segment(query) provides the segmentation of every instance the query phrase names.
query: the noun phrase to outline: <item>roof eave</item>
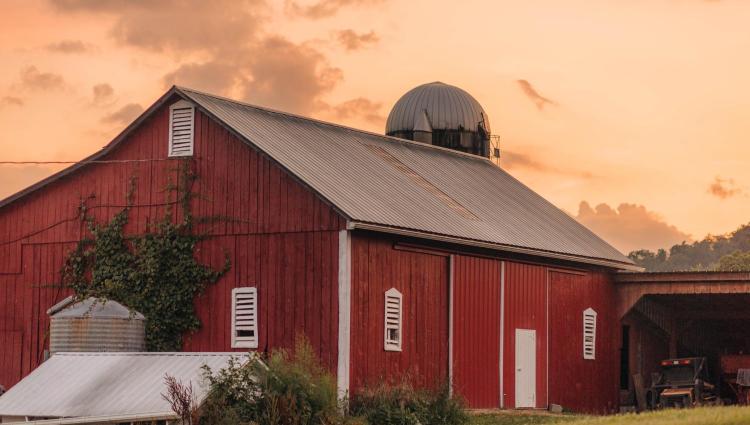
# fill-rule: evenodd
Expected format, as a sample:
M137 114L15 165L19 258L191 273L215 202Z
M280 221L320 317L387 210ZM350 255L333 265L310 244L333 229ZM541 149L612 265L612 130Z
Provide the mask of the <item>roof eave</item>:
M417 230L400 228L364 222L347 221L347 230L366 230L397 235L421 238L435 241L451 243L462 245L528 255L599 266L620 270L641 272L643 268L633 264L598 258L587 257L575 255L501 244L432 233Z

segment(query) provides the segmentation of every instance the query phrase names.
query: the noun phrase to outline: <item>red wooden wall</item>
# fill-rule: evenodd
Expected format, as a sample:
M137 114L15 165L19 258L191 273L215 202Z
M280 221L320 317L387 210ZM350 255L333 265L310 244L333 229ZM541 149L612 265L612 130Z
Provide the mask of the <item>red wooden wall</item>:
M215 236L199 245L198 258L220 267L228 254L233 267L218 284L209 288L195 303L204 328L185 339L185 350L225 351L230 349L230 296L232 287L258 285L261 314L260 331L260 349L290 346L297 331L306 333L327 364L335 369L337 355L338 313L338 231L344 227L344 220L331 208L267 157L241 142L205 115L196 113L195 155L188 160L199 177L193 190L200 195L193 200L194 215L230 218L205 225L202 229ZM177 181L177 160L167 158L168 109L162 108L144 122L103 159L147 159L151 161L88 165L0 209L0 383L8 388L39 365L47 345L48 321L46 310L68 293L52 284L59 283L59 273L66 254L86 230L79 219L79 209L84 199L89 214L102 223L124 207L131 179L135 179L134 203L127 232L143 232L148 224L160 220L169 206L175 207L175 197L164 190L170 181Z
M503 381L504 406L508 408L515 408L515 329L527 329L536 331L536 401L538 409L547 407L547 279L547 268L543 266L510 262L505 262L505 286L504 293L505 299L504 342Z
M416 385L434 386L446 383L448 376L448 256L396 249L391 241L354 233L351 242L352 271L351 276L351 343L350 388L355 391L363 387L408 379ZM384 292L391 288L397 288L403 295L403 339L401 352L384 352Z
M501 294L501 264L499 260L483 258L455 255L453 262L453 379L454 391L464 397L469 405L474 408L496 408L500 406L500 340Z
M594 413L607 413L615 411L618 407L619 397L618 391L619 367L619 322L615 316L614 289L610 276L600 272L591 272L583 274L550 271L550 402L578 411ZM583 360L582 312L590 306L597 312L596 360Z

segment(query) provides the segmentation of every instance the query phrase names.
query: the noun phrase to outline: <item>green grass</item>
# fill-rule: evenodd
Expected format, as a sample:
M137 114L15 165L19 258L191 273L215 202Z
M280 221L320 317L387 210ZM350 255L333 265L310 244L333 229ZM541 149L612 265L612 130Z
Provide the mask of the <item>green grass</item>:
M469 425L526 425L549 424L568 424L582 417L578 416L568 416L544 414L524 413L520 413L511 411L494 414L484 414L472 415Z
M745 425L750 424L750 407L714 407L705 408L670 410L646 413L638 415L633 414L593 417L569 416L559 416L528 414L501 413L497 414L481 414L472 417L470 425L512 425L553 424L578 425Z

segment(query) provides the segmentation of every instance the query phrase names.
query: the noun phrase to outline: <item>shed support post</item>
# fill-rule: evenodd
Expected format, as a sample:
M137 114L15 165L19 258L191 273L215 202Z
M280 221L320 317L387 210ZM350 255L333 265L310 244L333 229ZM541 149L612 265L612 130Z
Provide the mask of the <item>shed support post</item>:
M337 386L339 399L344 400L348 397L350 388L351 310L351 235L349 230L340 230L339 235L338 248L339 252L338 267L339 271L338 276L338 303L339 307L338 328L338 350L337 373Z

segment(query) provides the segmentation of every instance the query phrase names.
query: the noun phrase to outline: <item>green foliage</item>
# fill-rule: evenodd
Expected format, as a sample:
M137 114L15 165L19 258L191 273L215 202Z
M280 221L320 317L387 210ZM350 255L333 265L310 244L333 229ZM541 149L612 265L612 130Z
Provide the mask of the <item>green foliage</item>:
M689 244L685 242L672 246L669 251L661 250L654 252L647 250L639 250L631 252L629 256L636 264L642 266L648 271L673 271L716 270L721 269L721 259L728 255L733 255L737 252L744 253L750 252L750 224L739 227L737 230L726 235L714 236L708 236L702 240L694 242Z
M469 421L469 425L530 425L553 424L559 424L568 423L583 418L580 416L551 414L543 412L533 412L509 410L500 412L472 415Z
M397 425L459 425L467 423L469 418L465 410L463 401L456 397L452 398L447 384L436 391L421 390L415 389L405 381L403 383L393 386L383 385L362 391L352 400L351 409L353 414L365 417L370 424Z
M86 217L91 237L80 241L74 251L69 254L63 269L63 283L73 290L77 299L92 297L117 301L131 309L141 312L146 318L146 344L149 351L180 351L183 333L196 330L201 326L194 309L194 298L209 284L216 282L229 268L228 258L223 270L214 270L196 261L194 254L196 244L205 237L195 234L189 208L190 190L195 177L190 173L187 163L183 163L180 172L179 204L183 206L183 220L177 224L172 221L172 211L168 209L163 219L151 227L142 235L125 235L124 228L128 221L130 206L126 207L105 224L98 224Z
M734 253L723 256L719 261L718 265L717 270L722 271L750 271L750 252L735 251Z
M211 425L235 424L292 425L318 425L341 424L345 422L339 410L335 380L320 363L307 340L298 336L293 355L284 350L273 351L265 364L255 356L245 367L234 361L214 375L207 367L205 375L210 385L210 393L204 406L201 423Z

